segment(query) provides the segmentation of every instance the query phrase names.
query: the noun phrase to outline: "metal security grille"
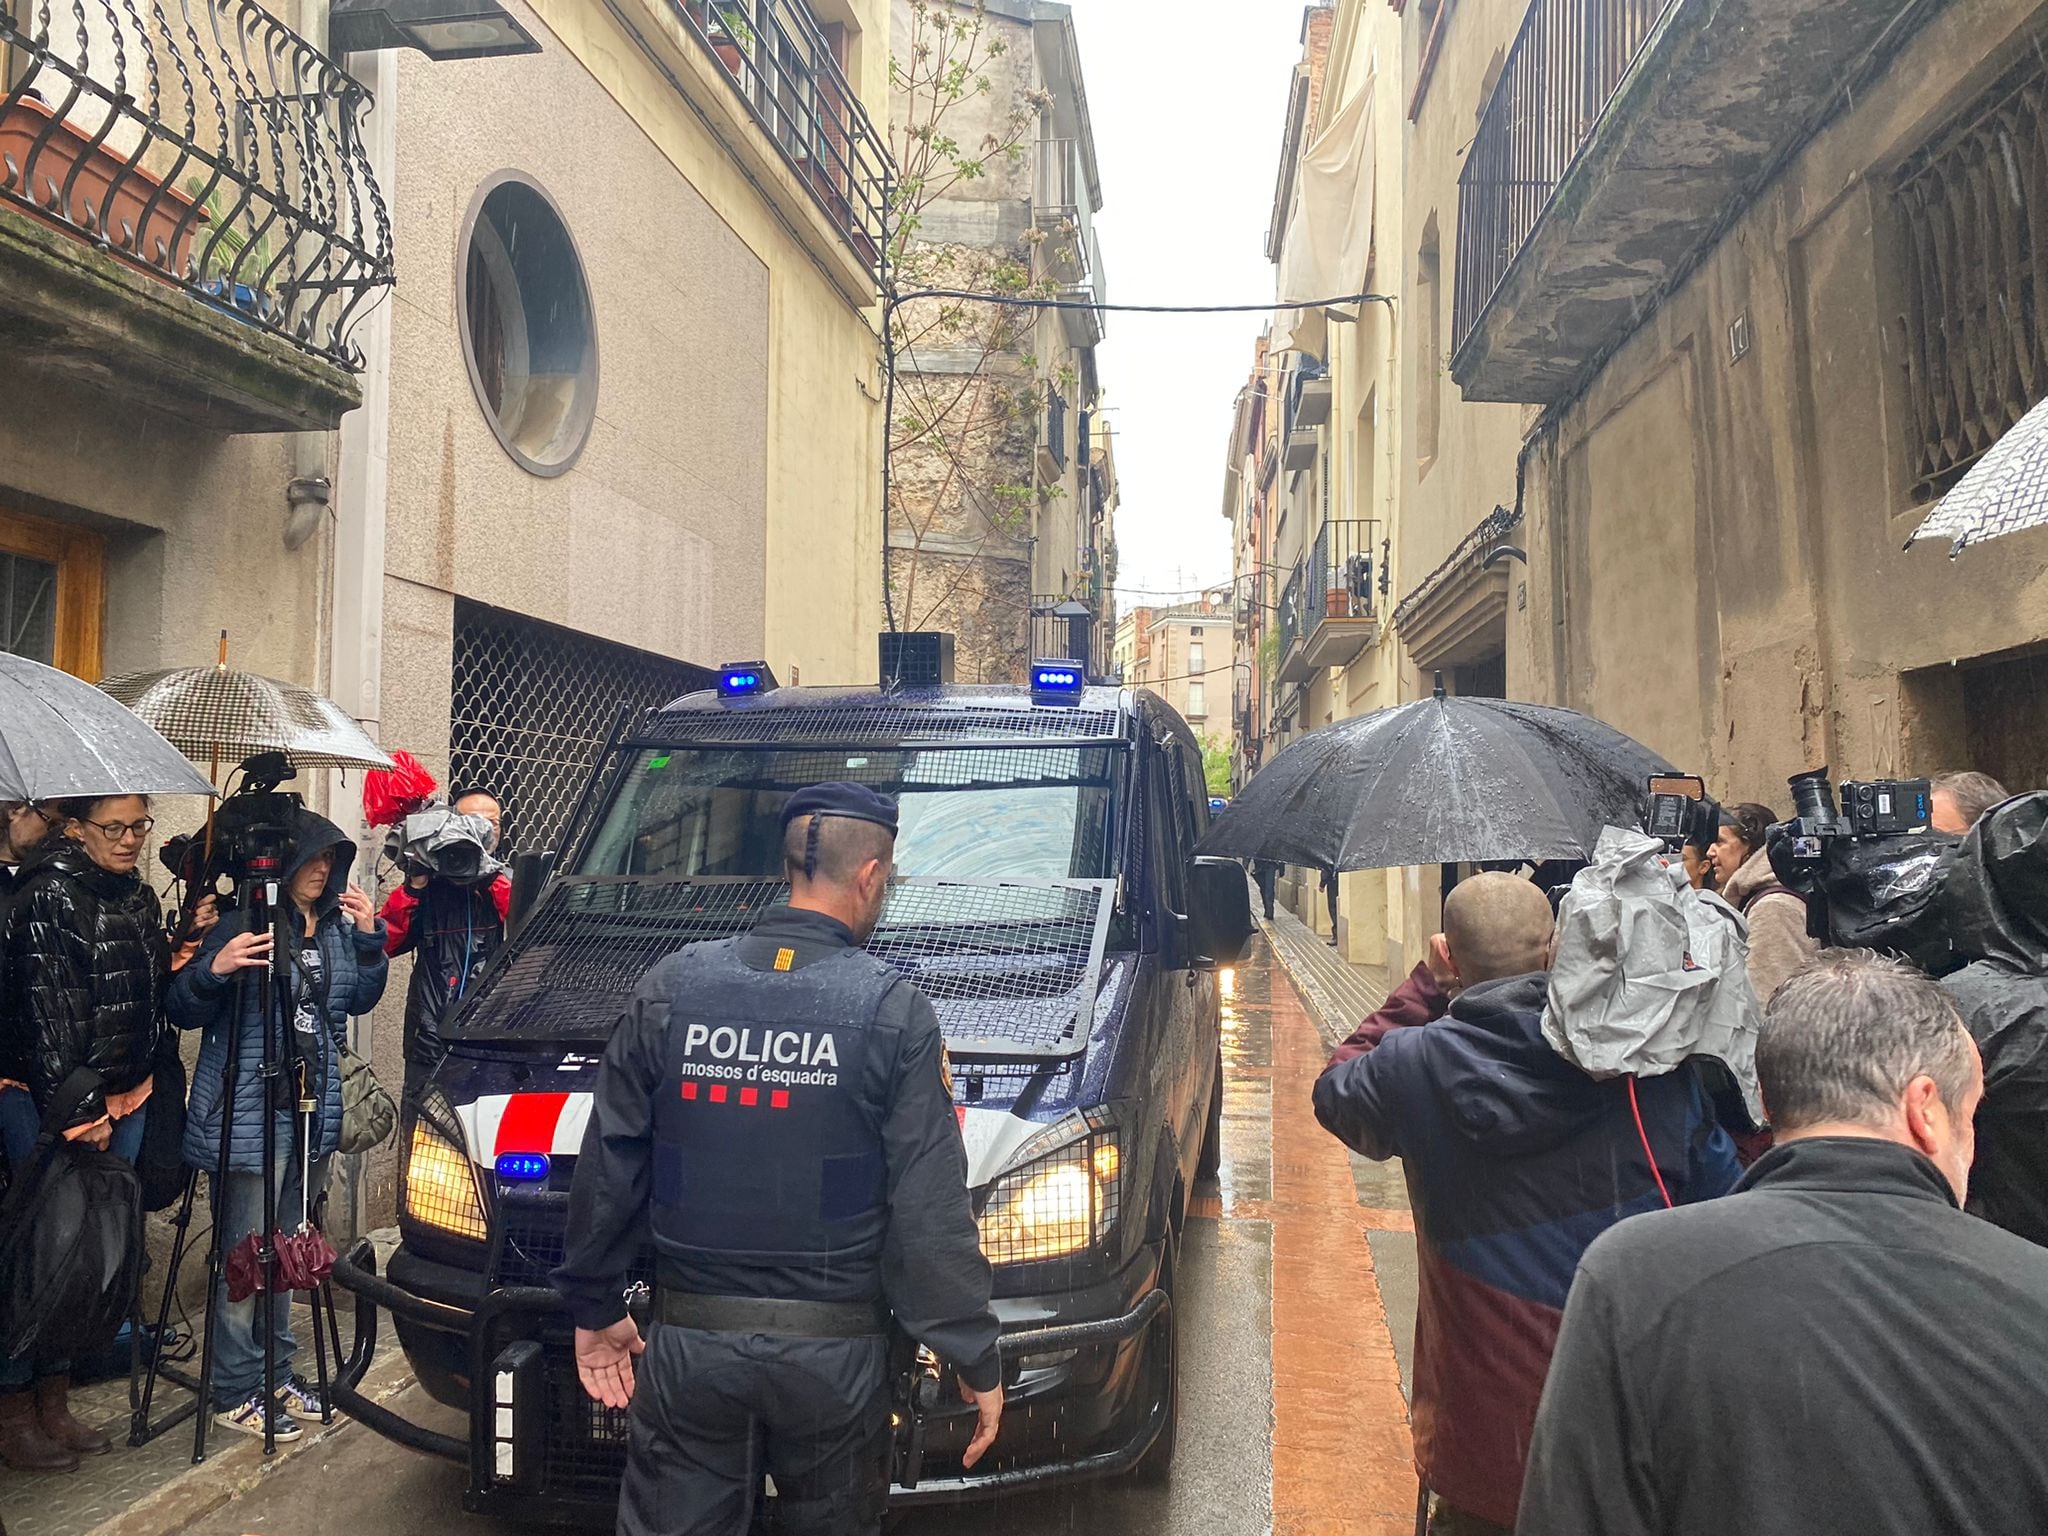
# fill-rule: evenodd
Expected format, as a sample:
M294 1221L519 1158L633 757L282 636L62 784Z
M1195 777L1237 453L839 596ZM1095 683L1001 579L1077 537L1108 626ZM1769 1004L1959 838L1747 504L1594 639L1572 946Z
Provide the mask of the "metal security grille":
M699 667L460 599L456 602L451 723L451 787L485 787L500 798L517 847L533 851L557 847L590 770L622 704L641 711L710 685L716 674Z
M952 706L932 697L904 704L878 702L873 695L855 693L838 702L820 690L805 690L803 703L784 704L771 697L762 704L654 712L642 718L631 734L636 743L653 746L747 745L907 746L930 742L961 744L1037 740L1120 741L1123 722L1113 702L1094 689L1086 697L1087 707L1033 707L1021 695L1015 708L983 704Z
M1928 500L1945 493L2007 429L2048 393L2048 118L2048 70L2032 53L1944 129L1900 171L1896 187L1906 245L1903 330L1909 446L1915 495Z
M1114 885L1108 881L983 882L909 879L896 882L867 950L911 979L932 1002L949 1045L960 1059L1057 1063L1082 1052L1095 1019ZM457 1027L466 1038L578 1041L607 1039L634 987L655 963L688 943L733 936L788 898L781 881L725 877L665 880L630 877L572 877L555 881L519 936L488 972Z

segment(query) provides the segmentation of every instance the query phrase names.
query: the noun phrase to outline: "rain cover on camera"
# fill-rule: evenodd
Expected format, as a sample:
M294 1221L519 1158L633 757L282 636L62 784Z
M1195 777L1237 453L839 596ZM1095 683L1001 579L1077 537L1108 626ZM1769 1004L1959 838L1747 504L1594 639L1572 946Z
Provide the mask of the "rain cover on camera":
M1829 943L1839 947L1870 948L1901 956L1936 975L1954 967L1948 934L1940 911L1941 893L1961 839L1930 832L1833 839L1825 849L1817 883L1826 905Z
M1662 1076L1696 1055L1716 1058L1729 1069L1754 1123L1764 1123L1753 1061L1761 1015L1747 972L1747 929L1740 916L1717 896L1695 890L1661 843L1642 833L1609 826L1602 831L1591 864L1576 877L1559 910L1557 950L1543 1023L1545 1039L1559 1053L1593 1076Z
M955 1060L1032 1065L1070 1060L1083 1052L1114 987L1103 988L1103 960L1116 885L1106 880L982 881L907 878L894 881L868 951L909 978L932 1003ZM609 1037L640 979L661 959L687 944L746 933L763 913L788 902L787 883L766 878L581 876L556 878L515 938L503 948L453 1025L463 1038L601 1041Z
M386 855L405 869L430 871L465 883L481 883L493 879L507 867L488 851L494 834L489 820L481 815L460 813L445 805L436 805L406 816L387 836Z

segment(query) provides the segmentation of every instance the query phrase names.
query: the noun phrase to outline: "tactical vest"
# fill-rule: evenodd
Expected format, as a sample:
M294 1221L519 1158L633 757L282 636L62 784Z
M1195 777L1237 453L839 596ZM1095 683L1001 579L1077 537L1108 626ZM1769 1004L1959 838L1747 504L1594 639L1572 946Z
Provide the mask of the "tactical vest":
M658 1252L671 1261L770 1266L829 1260L838 1266L878 1262L886 1227L886 1173L881 1132L886 1106L868 1096L865 1066L880 1005L898 976L867 953L854 948L791 972L755 971L740 961L735 940L696 946L676 976L655 1113L650 1225Z

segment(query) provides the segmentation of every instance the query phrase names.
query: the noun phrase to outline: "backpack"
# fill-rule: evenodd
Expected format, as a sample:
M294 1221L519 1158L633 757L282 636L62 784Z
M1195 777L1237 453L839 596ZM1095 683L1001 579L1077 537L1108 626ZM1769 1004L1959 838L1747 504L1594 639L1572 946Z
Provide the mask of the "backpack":
M11 1357L66 1358L91 1352L113 1339L129 1316L143 1269L140 1184L134 1167L112 1153L62 1138L63 1129L101 1089L100 1075L82 1067L71 1074L51 1099L35 1148L0 1204L0 1351Z

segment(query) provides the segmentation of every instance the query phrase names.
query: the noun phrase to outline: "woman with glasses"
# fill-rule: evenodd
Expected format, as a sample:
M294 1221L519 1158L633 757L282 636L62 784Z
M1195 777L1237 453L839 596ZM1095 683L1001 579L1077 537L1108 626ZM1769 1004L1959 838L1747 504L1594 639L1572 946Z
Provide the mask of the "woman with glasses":
M100 1073L104 1090L64 1133L134 1161L139 1151L171 955L158 899L137 870L153 821L146 796L122 795L58 802L62 832L44 852L20 871L8 921L0 1034L0 1135L12 1167L24 1166L34 1148L44 1108L68 1076L80 1066ZM69 1361L23 1358L0 1361L0 1460L18 1470L75 1469L78 1455L110 1451L109 1438L80 1424L69 1412Z

